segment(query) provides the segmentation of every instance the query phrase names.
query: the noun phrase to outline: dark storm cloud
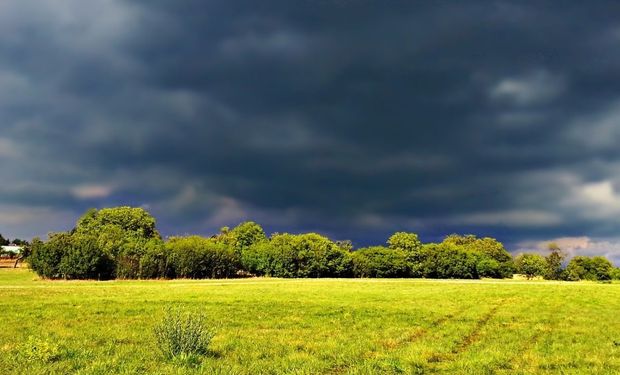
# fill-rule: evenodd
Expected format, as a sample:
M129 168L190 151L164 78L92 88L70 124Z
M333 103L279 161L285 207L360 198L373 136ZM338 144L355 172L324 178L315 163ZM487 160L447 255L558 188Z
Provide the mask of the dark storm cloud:
M165 233L205 232L249 218L264 222L269 230L318 230L338 238L351 238L360 243L381 242L392 229L415 230L429 240L454 231L496 235L511 244L563 236L589 236L602 239L614 239L620 226L619 159L616 143L620 137L620 24L614 16L620 7L611 1L585 6L575 2L474 2L282 1L240 2L95 0L87 5L77 0L33 1L3 1L0 12L0 162L11 183L0 186L0 209L14 214L0 223L21 235L45 234L48 217L62 217L67 226L84 207L119 204L145 205L157 215Z

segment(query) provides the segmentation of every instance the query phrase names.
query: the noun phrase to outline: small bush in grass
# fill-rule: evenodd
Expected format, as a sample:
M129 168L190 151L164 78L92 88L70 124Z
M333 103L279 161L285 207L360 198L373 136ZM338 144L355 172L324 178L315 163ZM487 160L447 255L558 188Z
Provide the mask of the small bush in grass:
M209 353L209 346L215 334L215 328L209 325L204 314L190 312L178 307L166 309L164 316L160 323L154 329L154 333L159 347L166 358L173 359L179 356L204 355Z
M57 344L49 340L35 337L30 335L27 340L20 349L20 355L28 361L45 362L54 362L61 359L63 352L62 348Z

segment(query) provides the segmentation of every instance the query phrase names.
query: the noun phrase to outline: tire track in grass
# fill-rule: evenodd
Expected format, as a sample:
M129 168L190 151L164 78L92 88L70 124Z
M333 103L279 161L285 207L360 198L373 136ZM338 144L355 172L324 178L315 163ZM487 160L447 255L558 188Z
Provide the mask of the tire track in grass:
M534 349L539 343L542 338L547 335L553 332L558 324L558 320L550 320L544 327L536 329L532 335L526 340L523 343L517 352L507 360L512 364L511 369L513 371L525 365L531 364L527 357L528 354L531 354Z
M453 361L461 354L465 352L474 344L480 340L482 336L481 332L488 324L491 319L496 315L498 310L506 303L506 300L501 300L498 304L494 306L477 320L474 326L469 333L456 342L453 348L448 353L441 352L437 352L429 356L427 360L428 364L436 364Z
M462 306L456 310L431 321L427 328L423 327L419 327L405 336L401 336L394 344L387 345L383 343L384 351L381 353L387 353L395 351L420 339L432 332L437 328L442 326L452 319L461 315L470 309L471 305L469 306ZM359 362L355 362L350 364L342 364L342 363L334 365L328 368L325 373L328 374L335 375L347 373L364 364ZM372 353L376 353L374 350Z
M524 364L525 360L525 354L530 352L538 343L543 333L548 332L548 330L541 329L533 333L528 339L524 341L523 345L509 357L503 362L511 365L505 367L505 368L500 369L511 373L515 371Z

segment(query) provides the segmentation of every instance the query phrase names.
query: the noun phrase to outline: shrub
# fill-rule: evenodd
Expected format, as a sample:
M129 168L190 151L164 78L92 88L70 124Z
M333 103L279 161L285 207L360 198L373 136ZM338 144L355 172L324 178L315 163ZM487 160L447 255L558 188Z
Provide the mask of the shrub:
M538 254L526 254L519 254L515 259L515 265L517 273L525 275L529 280L533 277L539 276L543 276L547 273L548 267L546 259L542 255Z
M139 278L169 278L174 277L174 272L170 260L169 251L167 251L162 241L156 239L148 241L144 246L143 256L140 259L140 267Z
M171 359L181 355L204 355L209 353L209 346L215 334L215 328L208 325L205 315L189 312L177 307L178 308L168 308L159 324L154 327L154 334L159 348L165 357Z
M458 246L452 246L445 244L429 244L423 246L423 260L420 267L423 276L429 278L458 278L467 279L478 278L477 266L480 256L470 251L465 250Z
M501 267L499 262L494 259L486 257L483 257L477 264L476 266L479 277L501 278Z
M33 240L32 247L32 252L29 258L30 267L40 276L44 278L61 278L60 264L65 250L66 249L71 246L71 236L67 233L55 233L50 235L50 239L46 244L37 239Z
M242 254L243 265L248 271L258 275L265 275L277 277L347 277L352 275L352 262L350 252L325 237L315 233L297 235L287 234L274 234L270 240L256 243L244 250Z
M19 356L28 361L45 362L54 362L60 360L64 354L62 348L56 343L46 339L38 338L33 336L29 336L26 342L20 347Z
M363 248L352 253L354 275L358 277L377 277L381 278L398 277L408 277L409 271L405 251L397 249L392 249L379 246Z
M598 256L592 258L585 256L576 256L571 259L566 269L566 272L568 280L576 281L579 280L585 280L600 281L611 280L613 275L613 266L606 258Z
M224 243L217 242L212 239L195 236L179 237L171 238L166 244L166 250L170 252L171 261L174 272L177 277L192 278L226 278L235 276L240 264L238 255L232 247Z
M114 262L98 246L96 238L87 235L75 234L70 236L70 240L64 249L59 267L60 275L66 279L109 279L113 277L114 273Z

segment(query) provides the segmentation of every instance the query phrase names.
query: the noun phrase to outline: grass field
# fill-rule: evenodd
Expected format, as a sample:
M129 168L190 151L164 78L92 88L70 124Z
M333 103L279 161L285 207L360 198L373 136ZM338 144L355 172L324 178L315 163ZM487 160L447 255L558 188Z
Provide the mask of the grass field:
M431 373L476 374L552 373L620 374L620 284L610 284L508 281L464 281L333 279L278 279L79 282L41 281L26 269L0 269L0 304L3 324L0 333L0 374L66 374L154 373L159 374L281 374L354 374ZM213 343L213 354L201 360L167 361L158 351L151 329L161 317L165 307L174 304L205 313L219 328Z

